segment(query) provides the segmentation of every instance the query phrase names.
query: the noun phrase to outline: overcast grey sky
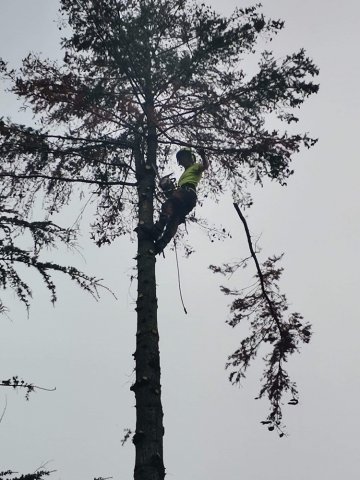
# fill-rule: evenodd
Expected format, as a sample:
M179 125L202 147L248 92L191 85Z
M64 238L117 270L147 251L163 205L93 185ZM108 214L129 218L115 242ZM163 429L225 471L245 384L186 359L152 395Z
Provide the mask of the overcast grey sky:
M222 279L209 274L208 265L240 258L246 250L245 238L230 201L215 205L205 204L202 213L232 229L233 239L211 245L200 231L189 227L189 235L198 252L186 260L180 260L184 296L189 314L185 317L178 296L175 259L172 252L158 262L159 320L165 431L165 463L169 477L174 480L239 480L358 479L360 458L358 435L359 429L360 360L359 291L359 160L358 156L360 44L358 0L263 0L266 15L286 20L285 29L271 45L278 57L304 47L321 69L319 94L308 101L302 109L299 129L319 138L319 143L310 151L303 150L294 160L295 174L286 188L268 184L254 191L255 204L247 216L254 235L261 235L262 257L286 251L282 287L292 304L314 327L313 340L288 366L299 387L301 396L300 406L284 408L289 437L280 439L258 423L266 416L268 404L253 400L258 391L261 361L256 362L241 390L228 384L224 365L227 355L235 349L241 337L241 329L233 330L223 322L228 316L227 301L217 289ZM134 428L134 395L128 390L134 378L131 354L135 347L134 285L130 281L136 247L125 238L99 251L85 236L80 240L86 260L57 251L53 256L102 277L117 294L117 302L105 292L99 304L60 278L59 301L54 309L49 303L47 293L41 285L36 289L29 319L11 295L7 297L12 320L0 317L1 336L0 379L16 374L41 385L58 387L55 393L38 392L26 403L21 393L6 392L8 407L0 429L0 470L9 468L22 472L32 471L45 461L56 470L53 479L77 480L111 476L119 480L132 478L134 455L132 443L120 447L124 428ZM16 66L29 50L40 51L51 58L58 55L59 33L53 20L57 17L57 0L0 0L0 56ZM0 92L0 112L20 119L13 97ZM230 12L235 5L247 5L251 2L223 0L209 2L220 11ZM71 223L78 215L75 207L62 214L62 222ZM247 281L240 275L232 280L240 287ZM0 410L5 403L5 392L0 390Z

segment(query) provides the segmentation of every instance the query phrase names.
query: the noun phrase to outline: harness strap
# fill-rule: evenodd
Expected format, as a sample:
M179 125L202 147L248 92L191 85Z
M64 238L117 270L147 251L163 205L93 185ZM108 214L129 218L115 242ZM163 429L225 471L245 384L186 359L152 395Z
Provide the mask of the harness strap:
M184 184L179 187L185 190L194 192L196 195L196 191L195 187L191 184Z

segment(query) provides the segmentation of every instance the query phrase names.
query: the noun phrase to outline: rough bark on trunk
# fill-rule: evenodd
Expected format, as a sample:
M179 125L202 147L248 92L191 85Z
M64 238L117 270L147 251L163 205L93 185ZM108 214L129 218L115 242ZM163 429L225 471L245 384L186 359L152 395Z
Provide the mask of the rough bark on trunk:
M165 470L163 462L163 414L161 400L159 338L157 320L157 299L156 295L155 258L152 241L139 230L138 237L137 269L138 277L137 319L136 350L135 354L136 372L136 381L131 388L135 392L136 404L136 430L133 440L136 451L134 480L163 480L165 476ZM155 177L153 166L156 162L156 129L148 134L146 162L140 149L135 154L137 158L138 196L138 216L139 224L153 225L153 200Z

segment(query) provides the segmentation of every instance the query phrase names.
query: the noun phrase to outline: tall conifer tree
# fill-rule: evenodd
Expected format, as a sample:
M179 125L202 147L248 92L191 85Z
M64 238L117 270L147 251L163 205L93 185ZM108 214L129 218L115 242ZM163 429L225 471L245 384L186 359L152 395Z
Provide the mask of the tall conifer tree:
M252 202L245 189L248 182L261 182L266 176L284 185L292 173L291 158L303 146L310 147L315 141L306 135L286 133L286 125L297 121L296 110L308 96L318 91L312 79L319 71L302 49L278 61L269 50L258 52L259 41L269 40L283 28L283 22L264 18L259 6L236 10L228 17L217 14L211 7L188 0L60 0L65 38L62 42L64 54L63 62L56 62L31 54L26 58L20 71L9 70L3 61L1 68L4 76L12 82L11 90L32 109L38 120L37 126L30 128L3 120L0 124L2 166L0 174L18 205L28 205L36 192L44 189L50 211L56 211L70 201L75 187L87 185L97 194L98 207L91 234L98 245L110 242L120 235L130 233L137 224L152 225L158 203L156 178L172 161L174 149L180 146L205 149L212 166L203 184L209 197L218 198L226 191L231 191L235 200L245 206ZM141 229L138 235L137 269L138 291L137 305L136 380L132 388L136 398L136 431L133 439L136 449L135 480L163 480L165 473L163 458L163 433L157 315L155 257L152 241L141 234ZM248 74L246 58L258 56L258 67L253 74ZM271 127L274 117L284 126L276 130Z

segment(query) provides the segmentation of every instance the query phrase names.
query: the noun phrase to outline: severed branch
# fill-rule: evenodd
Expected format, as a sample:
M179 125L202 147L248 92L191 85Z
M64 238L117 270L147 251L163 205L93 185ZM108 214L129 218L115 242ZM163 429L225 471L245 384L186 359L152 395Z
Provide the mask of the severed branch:
M268 295L267 290L266 292L264 277L261 270L260 265L258 260L254 249L252 243L251 235L245 218L242 213L237 203L233 203L234 207L244 226L248 242L249 249L252 257L255 263L263 295L267 303L272 316L279 330L281 336L283 337L283 331L280 320L272 302Z
M289 306L286 296L280 292L279 282L283 269L277 265L283 255L270 257L260 265L252 243L251 236L246 220L240 210L238 204L234 203L234 207L244 226L251 255L256 265L256 282L249 288L234 290L221 286L222 293L235 297L230 307L231 317L227 322L232 328L245 321L249 323L249 332L240 342L239 346L228 358L226 369L231 369L229 379L232 384L240 384L245 377L250 364L257 358L261 347L265 347L267 352L263 359L265 366L261 380L261 387L257 399L267 397L270 403L270 411L266 419L260 422L270 431L276 431L282 438L285 434L285 426L282 421L282 409L284 398L290 394L289 405L297 405L299 400L298 386L290 377L285 367L290 355L299 352L301 345L310 341L311 337L311 324L303 322L303 317L297 312L289 313ZM221 267L210 265L210 269L215 273L220 273L227 276L233 273L240 267L245 267L247 262L243 260L230 264L226 264Z

